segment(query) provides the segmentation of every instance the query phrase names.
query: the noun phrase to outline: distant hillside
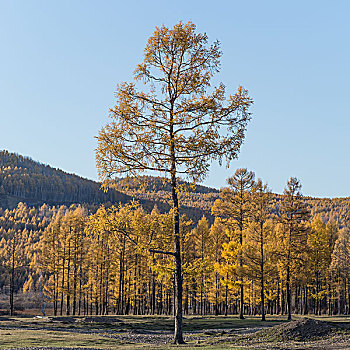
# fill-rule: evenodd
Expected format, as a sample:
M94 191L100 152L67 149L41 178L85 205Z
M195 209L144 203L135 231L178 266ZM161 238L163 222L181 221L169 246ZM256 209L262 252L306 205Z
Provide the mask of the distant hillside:
M331 220L333 222L340 228L350 225L350 197L340 198L316 198L305 196L304 199L308 206L311 214L311 219L318 216L326 223ZM275 212L277 213L284 195L274 194L273 205L275 208Z
M19 202L23 202L30 206L40 206L45 203L49 205L57 205L77 203L95 206L102 204L106 205L129 202L133 199L139 200L145 209L149 211L156 205L161 212L169 210L171 203L171 190L170 183L159 177L145 176L138 179L134 178L114 181L115 188L106 192L100 189L100 183L86 179L40 163L26 157L6 151L0 151L0 208L15 208ZM186 213L195 223L204 215L212 222L211 209L214 202L219 196L219 190L199 185L192 188L188 183L180 181L180 186L186 187L187 191L180 191L179 196L182 213ZM319 215L324 221L333 220L341 227L350 225L350 198L325 199L305 197L313 216ZM277 209L283 196L275 195L274 204Z
M150 203L148 202L156 203L157 207L163 212L169 210L171 206L171 188L169 180L160 177L148 176L142 176L138 178L134 178L120 179L114 182L114 186L117 190L130 196L138 200L142 203ZM211 208L214 202L219 196L219 190L201 185L192 186L188 183L180 180L178 184L180 191L178 195L179 197L180 208L181 214L184 213L196 223L204 214L212 223L214 219L211 215Z
M35 161L30 158L3 150L0 154L0 208L15 208L20 201L30 206L38 207L45 203L51 206L68 205L75 203L97 206L103 204L107 205L129 202L133 199L137 199L146 210L152 210L155 205L163 212L169 210L170 206L167 200L170 189L169 185L162 188L161 179L150 177L146 179L149 185L154 178L152 187L142 187L138 182L138 189L135 184L128 189L122 186L120 192L117 188L104 192L100 187L100 183L77 176ZM188 201L183 203L183 211L196 222L205 214L210 216L210 206L206 204L205 197L218 191L202 186L197 186L191 198L197 197L196 202Z
M7 208L14 208L18 202L24 202L31 206L38 206L44 203L51 205L56 205L76 203L89 204L95 204L123 202L130 200L128 196L114 190L106 192L100 189L100 184L46 165L42 164L31 159L17 154L6 151L0 151L0 207Z
M307 198L305 199L308 204L310 208L312 217L320 216L325 223L331 220L337 224L341 228L346 226L350 226L350 197L344 198L332 198L334 199L326 198Z
M163 178L148 176L138 179L118 180L115 187L128 195L139 199L152 200L158 203L169 203L171 198L171 190L169 182L164 182ZM325 198L314 198L305 196L304 199L308 205L311 212L311 217L320 216L326 224L330 219L335 222L339 227L350 226L350 197L333 199ZM199 219L204 213L212 222L211 213L211 209L215 200L219 198L219 190L199 185L192 189L189 185L184 182L180 182L180 185L187 185L187 191L179 193L180 202L183 206L183 208L189 215L189 217ZM277 214L283 195L274 194L273 205Z

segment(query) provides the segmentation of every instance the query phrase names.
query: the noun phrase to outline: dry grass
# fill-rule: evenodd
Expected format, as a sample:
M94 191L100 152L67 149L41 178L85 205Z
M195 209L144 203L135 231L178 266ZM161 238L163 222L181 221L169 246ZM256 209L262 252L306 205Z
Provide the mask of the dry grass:
M171 343L172 337L173 321L171 317L161 316L116 316L114 320L102 317L96 318L96 322L81 322L83 317L67 318L47 318L17 317L13 318L5 317L0 317L0 349L47 347L98 349L122 349L129 350L144 349L172 349L176 348ZM295 341L285 342L266 340L247 336L250 332L254 332L263 328L285 323L285 317L270 317L267 322L261 322L259 317L249 317L244 320L240 320L236 317L195 316L197 317L186 317L184 323L185 336L187 344L181 347L188 349L206 349L210 350L233 349L350 349L350 334L346 331L340 334L334 334L306 344ZM343 325L350 325L350 317L317 317L317 319L325 320ZM301 318L297 316L293 319Z
M88 348L111 349L118 348L121 343L117 340L104 338L97 335L93 335L77 333L62 332L42 330L28 330L14 329L12 330L0 330L0 349L34 347L79 347Z

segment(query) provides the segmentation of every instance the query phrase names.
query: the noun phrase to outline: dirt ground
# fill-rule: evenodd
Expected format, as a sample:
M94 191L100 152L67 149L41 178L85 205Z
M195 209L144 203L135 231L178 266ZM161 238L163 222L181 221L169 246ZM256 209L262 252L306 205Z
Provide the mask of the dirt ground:
M34 317L0 317L0 349L24 349L28 350L45 349L56 350L66 348L74 349L170 349L175 347L172 343L173 318L163 316L99 316L77 317ZM276 350L289 349L350 349L350 319L345 317L333 318L326 317L310 318L294 317L294 321L287 323L283 317L270 317L267 322L262 322L256 317L251 317L241 320L235 317L224 317L205 316L201 317L187 317L184 321L184 334L186 345L180 346L189 349L199 348L208 349L272 349Z

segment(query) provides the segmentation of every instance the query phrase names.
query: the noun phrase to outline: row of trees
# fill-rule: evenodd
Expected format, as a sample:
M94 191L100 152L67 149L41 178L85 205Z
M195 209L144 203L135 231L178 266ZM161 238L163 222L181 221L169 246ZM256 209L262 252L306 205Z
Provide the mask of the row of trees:
M216 215L215 221L204 218L196 224L183 216L180 227L185 227L181 244L184 252L188 252L191 246L196 253L184 255L184 312L232 313L240 311L238 300L240 286L239 279L242 273L244 289L244 305L242 312L261 312L263 298L268 313L286 312L286 279L281 249L284 245L281 216L282 210L282 200L277 207L275 197L266 191L265 198L272 206L260 206L261 214L257 215L256 190L256 184L244 193L245 202L242 212L244 219L242 258L242 268L236 265L240 248L238 244L240 235L238 216L228 210L227 199L233 188L224 189L212 210ZM1 270L0 287L2 292L10 293L10 311L14 309L16 295L22 291L34 293L40 301L40 292L44 284L47 291L46 301L55 296L55 313L61 313L62 283L57 284L62 272L62 255L72 255L65 258L65 270L69 263L80 259L79 271L87 271L86 261L97 261L91 250L87 256L88 247L92 247L93 235L87 235L88 212L80 207L49 207L45 205L36 210L20 203L16 209L0 211L0 252ZM348 229L337 221L326 221L316 214L306 224L307 230L302 234L301 245L302 251L293 261L292 270L297 272L292 279L292 303L295 311L301 313L313 312L348 313L347 297L349 288L347 276L349 269L349 248ZM148 253L147 249L165 248L164 244L159 242L165 233L163 228L156 241L154 234L150 247L145 245L136 258L125 253L121 254L130 263L121 262L122 270L136 259L143 267L138 270L141 276L146 276L152 269L151 258L162 271L164 279L165 267L161 265L166 261L168 279L165 286L155 278L156 291L162 290L160 301L151 307L156 312L170 312L173 295L172 289L171 256L162 257L158 254ZM75 306L71 305L68 312L81 312L89 299L91 313L91 290L98 284L84 273L75 294ZM109 260L118 261L120 242L124 242L126 250L135 253L135 244L119 231L119 236L114 232L109 239ZM77 241L71 241L74 234L78 234L77 228L68 234L63 232L75 223L69 217L80 214L79 235L82 235L80 245L84 247L75 258ZM155 227L159 231L158 221L167 217L167 226L168 243L171 229L171 213L162 214L155 208L152 213ZM136 307L116 306L116 311L143 313L151 312L146 301ZM121 209L101 209L94 216L95 223L107 218L111 223L111 212ZM258 230L261 225L265 232L262 238L263 250L257 246ZM263 274L265 291L263 296L256 294ZM56 238L50 250L46 239L54 233ZM260 261L264 261L263 273L257 271ZM69 284L70 288L77 288L76 277ZM78 266L69 266L69 275L77 270ZM150 216L140 207L136 210L146 217ZM66 297L62 306L62 313L66 312ZM130 237L147 234L135 231ZM109 301L109 312L114 311L113 304ZM128 291L128 280L122 283ZM146 295L145 286L139 295ZM154 277L161 272L153 270ZM259 217L261 221L259 227L256 223ZM46 261L54 257L56 262ZM90 282L89 294L85 294ZM56 292L50 292L56 284ZM197 289L198 280L203 281ZM96 312L95 301L92 312ZM144 227L144 233L151 229ZM142 227L138 222L134 227ZM146 285L153 285L151 280ZM52 271L54 265L55 278Z
M185 314L219 314L238 313L242 317L246 314L269 314L314 313L344 314L349 312L348 292L350 285L347 275L350 267L349 246L349 231L346 227L340 230L332 221L325 223L318 216L312 219L300 194L300 184L294 177L289 181L282 201L278 211L268 204L273 196L261 180L254 181L254 173L240 168L229 181L229 187L223 189L213 208L216 219L212 225L205 216L195 225L184 215L180 221L180 233L183 287L184 293L182 309ZM58 209L41 236L35 262L36 272L30 275L31 284L26 283L26 290L40 292L40 285L44 286L46 301L50 301L54 314L172 314L174 310L174 262L171 254L160 254L172 248L173 236L173 212L161 213L155 207L151 213L145 212L136 202L128 205L108 208L102 207L94 214L89 215L82 207ZM42 278L39 284L40 271Z
M14 295L24 290L33 283L32 275L36 276L37 284L44 283L37 270L37 257L40 250L40 239L45 229L50 222L57 208L44 205L37 209L29 207L20 202L17 207L11 210L8 209L4 210L0 209L0 290L4 293L9 293L10 297L10 313L13 314L15 305L14 300Z

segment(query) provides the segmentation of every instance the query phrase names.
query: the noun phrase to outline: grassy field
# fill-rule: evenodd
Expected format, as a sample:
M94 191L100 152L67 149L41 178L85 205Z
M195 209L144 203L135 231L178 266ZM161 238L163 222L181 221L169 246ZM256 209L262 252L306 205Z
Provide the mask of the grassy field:
M172 339L173 321L171 317L159 316L104 316L100 317L48 317L44 318L24 317L0 317L0 349L30 348L45 347L100 349L171 349L176 347L171 344ZM186 345L180 346L186 349L287 349L350 349L350 333L345 330L326 337L302 343L297 341L281 342L272 339L262 341L259 337L252 337L255 333L273 326L286 323L285 317L276 316L268 318L267 322L261 322L259 317L248 317L244 320L240 320L236 317L223 317L205 316L203 317L187 317L184 321L184 329ZM314 317L318 319L347 327L350 323L350 317ZM294 320L302 317L294 315Z

